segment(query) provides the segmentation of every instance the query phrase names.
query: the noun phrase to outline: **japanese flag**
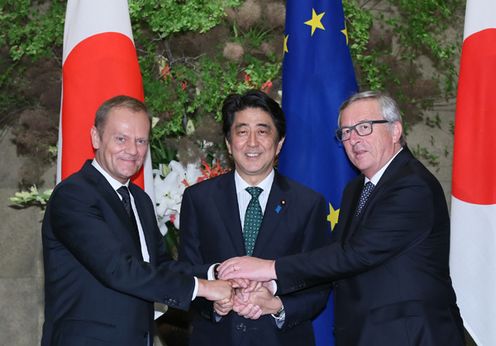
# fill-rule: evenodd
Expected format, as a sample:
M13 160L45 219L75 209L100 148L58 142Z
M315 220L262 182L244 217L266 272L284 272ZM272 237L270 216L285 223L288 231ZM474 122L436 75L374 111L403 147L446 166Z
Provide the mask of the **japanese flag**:
M57 181L63 179L80 169L85 161L94 157L90 136L90 129L93 124L97 108L106 100L117 95L128 95L143 101L144 95L141 75L133 39L127 0L69 0L67 4L64 33L62 99L60 124ZM148 153L143 169L132 179L146 191L154 201L150 154Z
M496 0L468 0L467 2L456 111L452 195L452 235L450 260L453 282L465 327L478 345L496 345L496 163L496 100L494 82L496 78Z

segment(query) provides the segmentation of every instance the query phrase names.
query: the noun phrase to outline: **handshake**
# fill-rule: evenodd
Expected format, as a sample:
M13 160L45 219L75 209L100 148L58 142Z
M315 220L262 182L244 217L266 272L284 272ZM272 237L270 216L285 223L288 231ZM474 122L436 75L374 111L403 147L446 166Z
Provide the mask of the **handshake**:
M231 310L246 318L253 319L258 319L260 316L268 314L276 314L282 309L282 302L280 298L274 295L275 289L272 279L275 279L275 262L270 260L264 260L252 257L245 256L232 258L223 262L217 269L216 276L219 279L214 281L199 280L199 288L198 295L214 302L214 310L220 316L226 316Z

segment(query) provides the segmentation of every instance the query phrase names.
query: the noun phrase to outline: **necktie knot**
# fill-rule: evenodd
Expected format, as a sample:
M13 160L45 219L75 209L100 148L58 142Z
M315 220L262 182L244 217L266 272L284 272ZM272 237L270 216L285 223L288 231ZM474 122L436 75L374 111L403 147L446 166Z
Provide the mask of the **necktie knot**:
M364 186L361 193L358 204L356 212L357 217L360 214L368 199L371 193L375 186L372 182L368 181Z
M252 197L253 198L258 198L263 191L263 189L259 187L247 187L246 190Z

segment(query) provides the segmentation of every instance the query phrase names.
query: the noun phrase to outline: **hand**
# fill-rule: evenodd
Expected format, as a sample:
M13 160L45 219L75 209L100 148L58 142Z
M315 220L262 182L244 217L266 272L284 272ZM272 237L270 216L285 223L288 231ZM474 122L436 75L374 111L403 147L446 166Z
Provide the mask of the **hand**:
M232 287L230 281L218 280L210 280L198 279L198 292L197 296L206 298L206 299L211 301L215 301L232 300Z
M237 304L235 303L233 307L233 311L237 312L238 314L239 315L246 318L255 320L259 318L262 314L262 310L260 306L249 303L247 304Z
M264 286L260 285L257 290L249 293L243 292L240 290L235 290L235 294L233 300L234 303L233 310L242 316L253 319L258 318L262 315L278 313L282 306L282 302L279 297L275 296Z
M232 288L237 288L248 289L258 282L254 282L247 279L241 278L237 278L235 279L231 279L229 280L231 284Z
M231 299L225 299L214 302L213 307L215 312L220 316L224 316L228 314L232 310L233 306L233 300L231 296ZM232 288L237 288L241 290L247 289L248 290L255 286L256 282L252 282L246 279L233 279L229 280Z
M233 300L232 298L230 299L224 299L219 301L215 301L213 305L214 311L220 316L224 316L226 315L232 310L233 306Z
M239 278L243 278L256 281L268 281L276 278L275 267L275 260L265 260L253 257L243 256L245 257L234 257L223 262L218 269L218 277L224 280Z

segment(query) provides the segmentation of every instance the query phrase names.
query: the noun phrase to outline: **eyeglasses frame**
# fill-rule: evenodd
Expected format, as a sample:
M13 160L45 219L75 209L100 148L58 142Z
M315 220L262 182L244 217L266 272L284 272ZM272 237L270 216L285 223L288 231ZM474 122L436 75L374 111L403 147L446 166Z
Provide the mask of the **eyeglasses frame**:
M351 134L354 130L358 136L364 137L369 135L373 133L373 124L377 124L390 123L390 121L384 119L382 120L365 120L358 123L352 126L349 126L341 127L337 129L335 134L337 139L341 142L347 141L351 138ZM370 133L369 133L365 135L361 135L356 128L356 127L369 122L371 129ZM342 138L342 130L344 129L350 129L350 137L344 140ZM341 133L341 135L338 134Z

